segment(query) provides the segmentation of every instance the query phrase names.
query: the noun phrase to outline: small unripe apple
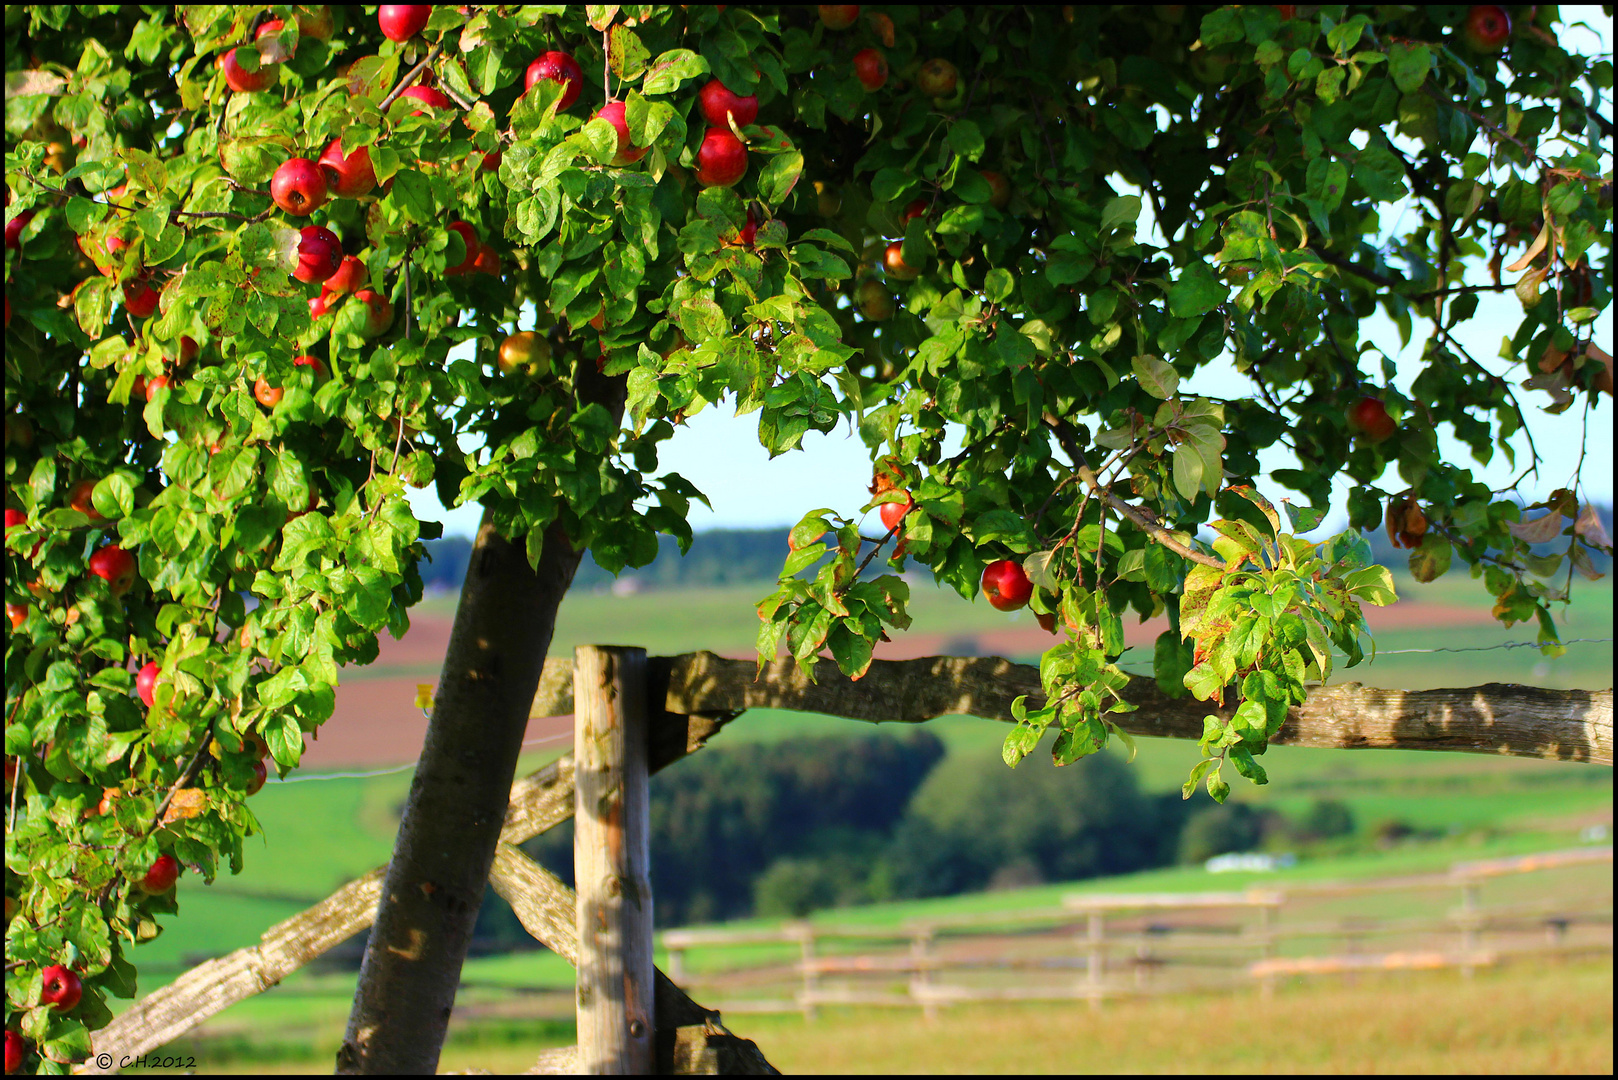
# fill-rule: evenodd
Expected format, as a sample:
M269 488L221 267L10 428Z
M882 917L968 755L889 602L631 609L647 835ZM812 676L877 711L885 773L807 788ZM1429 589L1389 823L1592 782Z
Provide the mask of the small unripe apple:
M1380 443L1393 435L1397 429L1397 424L1389 415L1383 402L1378 398L1367 396L1362 398L1349 408L1346 419L1351 428L1366 435L1371 442Z
M738 129L754 122L758 114L758 100L756 94L741 97L730 90L717 77L708 81L699 92L699 109L711 127L728 128L728 118L733 119Z
M739 181L747 171L747 149L728 128L710 127L706 132L696 158L698 183L705 187L730 187Z
M865 48L854 54L853 65L857 78L867 92L873 92L882 88L888 79L889 71L887 62L883 54L875 48Z
M991 563L986 567L981 580L982 590L992 606L1001 611L1009 611L1023 607L1032 595L1033 584L1024 571L1022 565L1014 560L1006 559Z
M363 333L366 338L373 338L379 336L391 327L394 317L394 307L389 299L369 288L362 288L354 293L354 298L366 306L367 316Z
M902 255L902 241L894 241L886 247L883 257L884 268L887 276L895 280L905 281L912 280L920 275L920 271L904 262Z
M175 856L164 854L157 858L141 880L139 886L142 891L149 894L162 894L172 889L177 881L181 868Z
M318 161L330 192L338 197L353 198L368 194L377 185L374 169L366 146L359 146L346 156L342 152L340 139L333 139L322 153Z
M462 237L464 244L464 256L459 263L449 266L445 272L447 276L458 276L466 274L472 269L482 243L472 226L464 221L450 222L446 229Z
M306 282L320 282L328 280L337 272L344 258L340 240L331 230L320 226L308 226L301 229L298 247L298 261L293 273L295 279Z
M156 683L161 667L156 661L150 661L143 666L137 674L135 682L137 693L141 701L149 708L153 707Z
M322 40L330 40L335 30L335 21L329 5L314 5L312 6L301 6L296 9L296 17L299 29L300 37Z
M400 97L413 99L435 109L451 108L453 104L450 98L441 91L435 88L415 84L404 91ZM429 115L421 110L413 110L410 115L415 116Z
M363 286L368 280L368 272L365 263L357 256L345 255L335 272L323 284L322 293L333 298L352 292Z
M529 64L525 78L525 91L530 90L542 79L562 83L564 90L557 103L558 111L567 109L577 101L583 89L583 77L581 68L569 53L551 50L543 53Z
M42 976L41 1003L52 1006L61 1011L72 1010L82 998L82 982L72 970L62 965L52 965L43 969Z
M15 249L19 246L21 233L28 223L36 216L36 212L32 210L23 210L5 224L5 249Z
M122 285L125 308L136 318L147 318L158 309L160 295L157 290L151 288L148 277L144 276L130 280Z
M317 163L307 158L295 157L282 164L272 176L270 188L272 199L284 211L295 216L306 216L326 203L328 192L325 175Z
M958 82L958 71L950 61L940 58L934 58L922 65L915 77L915 85L927 96L938 98L947 97L954 93Z
M414 36L422 30L429 20L431 13L431 5L381 5L378 9L378 24L385 37L394 42L403 42Z
M882 284L874 279L867 279L860 286L857 292L857 306L862 317L868 321L879 322L891 318L895 311L895 303L893 297Z
M536 377L548 373L551 368L551 346L548 340L534 331L521 331L507 337L500 345L496 358L496 365L503 374L511 375L521 371Z
M109 545L99 549L92 554L88 562L89 572L107 581L113 596L122 596L132 587L136 578L136 564L134 556L128 551L116 546Z
M254 388L254 395L259 404L267 408L273 409L280 401L284 395L283 390L268 383L266 379L261 377L256 380Z
M252 92L264 90L275 84L278 80L279 68L273 64L263 64L255 71L250 72L243 68L237 58L237 49L233 48L217 59L216 64L223 73L227 84L231 90L238 92Z
M845 30L857 20L860 10L860 5L818 5L819 17L826 28L835 31Z
M1493 54L1502 51L1511 37L1511 21L1508 12L1502 7L1494 5L1475 5L1469 10L1462 28L1462 36L1470 48L1480 53Z
M603 106L591 119L606 119L615 130L617 139L617 150L611 164L618 166L625 166L637 162L649 152L649 147L636 147L631 140L624 112L624 102L612 101Z
M27 1043L20 1033L8 1030L5 1033L5 1074L10 1075L21 1069L27 1049ZM8 896L7 901L8 910L13 901Z

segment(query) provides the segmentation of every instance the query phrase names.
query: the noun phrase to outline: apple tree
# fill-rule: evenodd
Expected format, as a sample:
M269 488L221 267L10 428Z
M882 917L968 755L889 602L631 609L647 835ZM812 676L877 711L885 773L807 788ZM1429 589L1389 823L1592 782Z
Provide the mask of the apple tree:
M445 505L480 503L485 516L338 1066L358 1072L430 1068L436 1061L557 608L585 551L610 570L647 563L664 532L688 545L692 484L658 469L659 446L709 405L751 413L772 456L847 423L869 446L882 535L861 535L853 506L813 511L793 529L779 588L760 604L759 651L863 673L877 643L908 624L902 578L863 569L919 563L968 598L989 581L997 608L1027 604L1057 636L1040 667L1049 705L1022 710L1004 752L1013 765L1053 727L1058 763L1097 751L1115 731L1124 617L1169 615L1153 663L1162 686L1219 704L1188 785L1225 797L1224 767L1263 783L1258 758L1294 703L1367 644L1361 605L1394 598L1358 531L1385 525L1425 581L1460 560L1491 593L1503 622L1536 621L1545 648L1557 648L1551 611L1606 538L1572 482L1524 513L1439 448L1444 429L1481 462L1512 454L1530 410L1563 411L1611 390L1611 361L1591 337L1611 294L1611 180L1600 173L1612 66L1563 47L1557 7L1137 6L1095 7L82 7L6 8L6 1027L33 1068L83 1060L112 996L135 992L131 949L176 910L175 874L239 869L267 770L290 771L331 713L340 667L374 659L379 634L405 632L432 523L417 520L406 494L431 483ZM1406 392L1364 325L1377 312L1424 341L1420 375ZM1499 357L1473 357L1455 328L1502 304L1521 314ZM1232 360L1250 391L1227 399L1186 388L1199 371ZM1289 459L1268 477L1300 498L1282 514L1253 487L1262 451ZM1335 481L1348 481L1350 531L1315 544Z

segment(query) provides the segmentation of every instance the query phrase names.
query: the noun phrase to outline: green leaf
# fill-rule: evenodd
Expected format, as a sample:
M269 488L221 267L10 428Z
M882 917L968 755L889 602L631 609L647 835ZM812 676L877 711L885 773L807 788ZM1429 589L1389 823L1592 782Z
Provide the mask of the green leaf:
M1397 600L1391 573L1385 566L1375 565L1352 572L1345 577L1344 582L1345 587L1350 594L1380 607L1393 603Z
M1205 262L1192 262L1169 288L1168 296L1171 313L1177 317L1201 316L1215 309L1229 297L1230 287L1220 280Z
M1395 84L1401 92L1410 93L1418 89L1426 79L1432 65L1433 57L1431 49L1425 44L1410 44L1395 41L1390 47L1388 54L1389 72Z
M1202 485L1204 466L1202 458L1190 444L1184 444L1173 452L1173 480L1176 491L1188 502L1194 502Z
M642 84L641 91L644 95L665 94L677 91L686 80L695 78L708 73L708 66L701 56L689 49L672 49L663 53L649 66Z
M1133 356L1132 368L1142 388L1154 397L1163 400L1171 399L1177 391L1179 383L1179 375L1172 365L1157 356L1146 354Z
M1138 220L1142 205L1140 197L1131 195L1112 198L1103 207L1099 232L1105 235L1125 224L1134 225Z

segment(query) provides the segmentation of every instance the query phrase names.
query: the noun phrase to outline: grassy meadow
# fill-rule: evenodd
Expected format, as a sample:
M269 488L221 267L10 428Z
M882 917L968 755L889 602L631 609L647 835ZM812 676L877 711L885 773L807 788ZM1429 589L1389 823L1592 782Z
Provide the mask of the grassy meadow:
M1446 972L1298 983L1264 1006L1244 995L1110 1002L1099 1013L1071 1004L955 1007L930 1026L915 1011L827 1010L814 1025L797 1016L735 1016L728 1022L786 1071L871 1072L1154 1071L1553 1072L1611 1070L1611 958L1593 962L1505 967L1465 980ZM1425 832L1424 838L1382 849L1310 860L1278 873L1209 875L1199 867L1173 867L1117 878L822 912L816 922L889 925L910 917L1046 906L1073 892L1187 891L1424 873L1464 860L1577 846L1582 826L1613 821L1611 768L1474 754L1274 748L1263 758L1272 782L1260 788L1232 776L1232 798L1296 814L1320 797L1346 802L1362 831L1394 818ZM181 910L158 939L134 950L145 993L199 960L254 943L262 931L386 860L410 773L383 775L309 778L268 785L252 805L266 833L248 840L243 874L208 885L182 880ZM328 965L312 968L209 1021L169 1051L196 1055L199 1072L328 1072L351 1004L355 973ZM571 967L546 951L471 959L441 1069L521 1070L541 1047L571 1043ZM1547 659L1533 649L1408 654L1397 650L1473 647L1533 639L1533 627L1483 625L1391 630L1378 637L1379 659L1334 678L1415 689L1496 681L1594 689L1612 686L1612 644L1573 644L1561 658ZM752 604L769 589L763 586L631 595L577 594L564 603L552 652L562 656L582 642L636 643L656 654L749 648L757 623ZM916 634L968 635L1025 620L920 584L912 597ZM763 709L734 721L714 745L867 732L865 725L842 719ZM1194 744L1143 738L1133 766L1149 792L1176 788L1198 756ZM1005 725L972 717L945 717L929 723L952 753L997 756ZM1606 581L1578 589L1564 638L1611 638L1613 592ZM1611 890L1610 865L1550 879L1531 875L1489 885L1484 903L1511 901L1521 890ZM1488 607L1480 584L1454 573L1428 586L1400 580L1400 594L1429 603ZM687 970L700 974L766 958L766 951L709 950L686 957ZM1261 1021L1266 1034L1248 1046L1240 1032ZM428 614L448 614L454 599L428 600ZM523 758L525 772L554 757L555 751ZM1131 655L1125 666L1145 671L1150 658Z

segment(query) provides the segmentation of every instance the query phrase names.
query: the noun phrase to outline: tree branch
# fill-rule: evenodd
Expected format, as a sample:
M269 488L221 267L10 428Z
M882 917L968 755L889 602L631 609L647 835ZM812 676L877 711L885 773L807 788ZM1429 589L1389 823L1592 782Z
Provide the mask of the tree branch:
M1078 475L1090 488L1094 494L1137 526L1153 540L1181 556L1199 564L1222 570L1226 568L1226 564L1217 558L1194 550L1174 537L1172 532L1146 516L1142 511L1128 503L1103 486L1078 445L1071 425L1065 420L1048 413L1043 418L1073 462Z

